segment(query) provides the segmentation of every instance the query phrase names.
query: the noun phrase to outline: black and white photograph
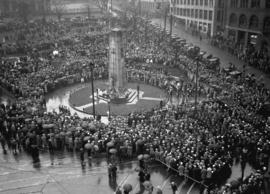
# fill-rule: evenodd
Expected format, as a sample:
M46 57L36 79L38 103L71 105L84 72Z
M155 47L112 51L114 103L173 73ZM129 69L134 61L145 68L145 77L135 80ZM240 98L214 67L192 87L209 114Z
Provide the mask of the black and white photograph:
M270 0L0 0L0 194L270 194Z

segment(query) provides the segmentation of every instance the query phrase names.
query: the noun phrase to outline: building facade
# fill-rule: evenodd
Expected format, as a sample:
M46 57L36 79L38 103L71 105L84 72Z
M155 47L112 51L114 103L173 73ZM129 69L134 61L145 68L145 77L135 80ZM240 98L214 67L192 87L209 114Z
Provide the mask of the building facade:
M22 3L26 3L28 8L29 14L31 11L31 15L41 15L45 12L47 13L50 11L51 7L51 0L0 0L0 17L12 17L16 16L22 7Z
M142 14L147 15L151 14L155 14L161 17L164 15L166 7L167 8L169 8L170 2L169 4L169 0L140 0L140 7Z
M270 43L269 41L270 37L270 0L229 0L228 2L226 32L226 37L232 40L239 45L243 49L251 45L253 45L256 49L260 49L269 47Z
M176 20L177 22L182 23L185 27L186 30L190 30L190 31L202 34L209 36L213 36L216 30L217 26L217 1L219 0L171 0L170 7L171 12Z

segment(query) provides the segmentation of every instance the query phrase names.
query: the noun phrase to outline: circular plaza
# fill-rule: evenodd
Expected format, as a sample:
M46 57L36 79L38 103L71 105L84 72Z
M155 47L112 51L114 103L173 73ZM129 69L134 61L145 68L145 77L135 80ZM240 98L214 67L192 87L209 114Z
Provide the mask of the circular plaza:
M124 115L122 116L127 115L133 112L148 111L159 106L160 106L160 102L164 100L166 95L162 89L152 86L146 84L136 83L127 83L126 86L130 92L130 96L127 102L118 104L106 101L105 99L98 97L108 86L106 80L102 81L95 81L94 85L95 97L95 107L97 115L107 116L110 110L110 116ZM92 89L90 84L82 87L72 92L69 97L69 105L74 109L80 112L83 112L89 114L93 114L93 99L91 93Z

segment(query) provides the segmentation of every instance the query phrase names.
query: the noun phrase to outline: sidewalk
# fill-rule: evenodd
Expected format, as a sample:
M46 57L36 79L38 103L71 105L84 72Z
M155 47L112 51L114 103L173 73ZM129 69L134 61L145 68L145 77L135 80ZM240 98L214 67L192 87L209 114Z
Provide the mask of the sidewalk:
M200 41L199 37L193 36L185 31L182 26L176 25L178 26L173 26L173 30L172 33L177 35L182 38L186 39L188 43L192 43L194 45L199 46L202 50L207 52L207 55L211 54L216 57L220 58L221 63L221 67L227 67L230 62L234 64L238 69L238 70L242 71L243 65L244 63L233 56L231 54L211 45L205 40ZM262 80L267 88L270 88L270 75L268 75L259 70L249 66L246 67L246 72L248 73L255 74L256 77L262 79L260 78L264 78ZM163 19L159 19L153 18L151 20L153 24L157 24L162 26L163 27L164 27L164 23ZM169 31L169 21L167 21L166 29Z

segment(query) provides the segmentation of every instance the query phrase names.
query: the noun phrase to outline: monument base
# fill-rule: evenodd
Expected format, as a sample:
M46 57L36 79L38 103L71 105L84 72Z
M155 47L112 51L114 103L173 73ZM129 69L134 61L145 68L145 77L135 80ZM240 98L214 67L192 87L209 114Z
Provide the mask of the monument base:
M102 92L98 95L99 98L107 102L109 102L115 104L122 104L129 103L132 98L137 94L132 90L126 89L122 89L122 90L111 92L106 91Z

